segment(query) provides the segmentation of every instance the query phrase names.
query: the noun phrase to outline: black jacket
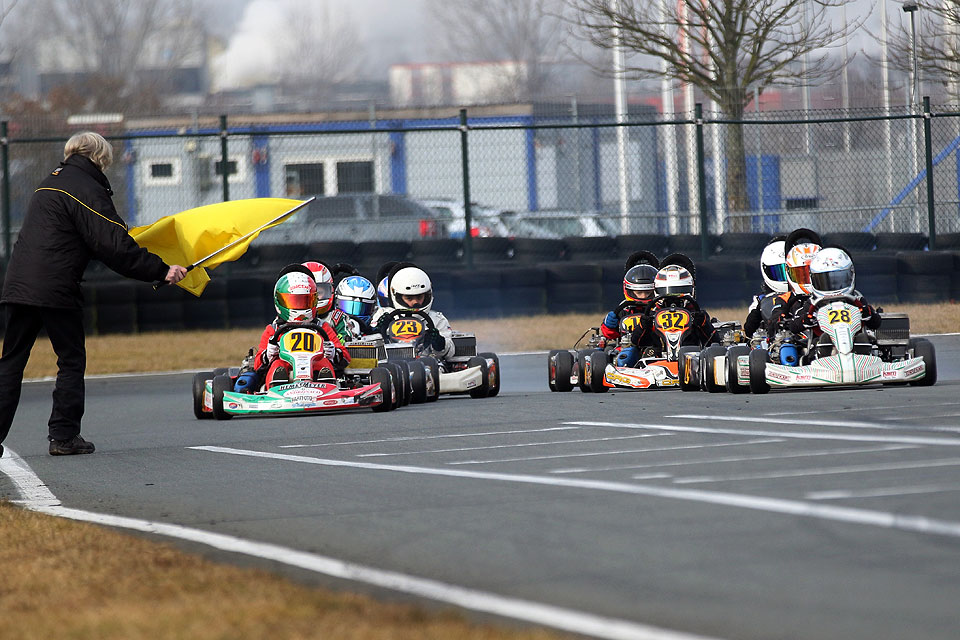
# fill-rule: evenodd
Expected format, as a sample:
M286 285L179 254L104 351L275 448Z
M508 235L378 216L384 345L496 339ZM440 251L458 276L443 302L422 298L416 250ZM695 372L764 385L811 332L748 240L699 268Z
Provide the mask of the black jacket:
M161 258L138 246L128 232L127 227L116 211L111 198L113 193L106 177L90 159L76 154L69 157L42 182L33 195L12 253L4 283L1 302L57 308L75 308L83 306L83 298L80 285L84 271L91 259L97 259L121 275L148 282L164 280L169 268Z

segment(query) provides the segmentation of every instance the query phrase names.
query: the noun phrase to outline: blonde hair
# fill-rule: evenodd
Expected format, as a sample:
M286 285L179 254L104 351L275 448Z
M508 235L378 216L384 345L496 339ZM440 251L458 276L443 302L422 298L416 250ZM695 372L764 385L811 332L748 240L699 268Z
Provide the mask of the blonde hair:
M87 131L75 134L68 140L64 148L64 160L75 154L87 157L104 172L113 162L113 149L110 143L101 135L94 132Z

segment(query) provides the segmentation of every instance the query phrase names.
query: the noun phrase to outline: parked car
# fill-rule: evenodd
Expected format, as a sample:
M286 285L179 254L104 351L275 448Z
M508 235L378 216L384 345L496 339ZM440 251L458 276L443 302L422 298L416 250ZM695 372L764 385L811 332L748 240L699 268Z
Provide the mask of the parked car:
M411 240L429 237L447 237L446 227L438 222L438 215L436 211L404 196L392 194L354 193L319 197L307 207L295 214L288 220L278 226L260 233L260 242L264 244L305 243L320 241L349 239L359 242L374 240Z
M547 238L616 236L618 232L615 221L591 212L541 211L531 212L509 212L502 217L511 237Z
M450 199L425 199L418 202L437 212L437 224L443 226L443 230L438 230L438 235L454 238L463 238L465 226L465 208L463 202ZM471 203L471 237L478 237L511 236L510 231L504 223L502 216L511 212L481 205L477 203Z

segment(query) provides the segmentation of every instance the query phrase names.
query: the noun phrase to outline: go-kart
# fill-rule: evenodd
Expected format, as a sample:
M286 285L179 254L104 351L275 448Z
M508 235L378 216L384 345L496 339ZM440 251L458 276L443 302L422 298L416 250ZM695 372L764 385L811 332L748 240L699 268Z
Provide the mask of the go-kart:
M408 309L396 309L384 315L378 322L389 362L424 362L432 373L433 379L438 381L437 394L460 394L467 393L474 398L493 397L499 393L500 385L499 357L493 352L476 353L476 335L455 331L451 335L455 348L455 355L445 358L435 358L427 355L430 338L438 332L429 314Z
M640 315L627 315L620 319L620 340L606 340L595 326L585 349L562 350L550 350L548 357L548 384L551 391L569 392L575 384L584 392L606 392L609 388L644 389L652 387L673 387L679 385L678 362L681 350L694 351L700 348L680 346L688 339L692 330L692 312L667 298L659 298L654 301L666 300L666 305L653 315L653 328L656 346L644 348L637 363L631 367L624 367L613 364L618 353L629 344L630 334L640 321ZM631 303L624 302L618 308L618 312Z
M678 368L679 386L682 391L704 390L710 392L722 392L727 390L728 381L727 370L728 362L736 362L735 356L742 353L748 353L750 348L744 335L741 323L735 321L713 322L715 342L702 349L695 346L682 346L679 353Z
M271 365L262 388L252 393L238 393L233 390L240 369L219 369L209 373L202 372L195 375L193 381L193 402L194 414L198 419L213 418L224 421L236 415L308 413L360 408L369 408L376 412L390 411L400 405L394 374L387 368L380 366L371 367L366 374L345 374L337 378L332 363L323 355L324 336L315 328L302 325L280 325L274 338L280 353Z
M767 349L761 347L736 356L737 386L746 378L750 392L761 394L769 392L771 388L814 387L908 383L914 386L929 386L935 384L937 376L935 348L929 340L909 337L909 318L904 314L881 314L881 325L875 332L863 330L861 309L856 300L848 296L835 296L819 300L814 306L816 325L822 333L816 342L810 330L805 354L797 365L791 366L772 362Z
M423 357L419 359L396 358L390 361L382 336L372 335L356 340L345 342L344 346L350 354L351 360L344 372L345 377L356 382L369 381L369 375L377 367L385 368L391 372L399 403L403 405L437 401L439 394L439 374L437 361L430 357Z

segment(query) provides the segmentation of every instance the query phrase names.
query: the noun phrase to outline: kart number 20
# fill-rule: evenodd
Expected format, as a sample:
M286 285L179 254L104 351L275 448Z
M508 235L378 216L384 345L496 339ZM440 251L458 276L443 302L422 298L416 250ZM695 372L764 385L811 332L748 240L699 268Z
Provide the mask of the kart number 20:
M294 332L287 335L286 340L286 346L288 351L293 352L299 351L304 352L315 352L315 334L308 332Z

